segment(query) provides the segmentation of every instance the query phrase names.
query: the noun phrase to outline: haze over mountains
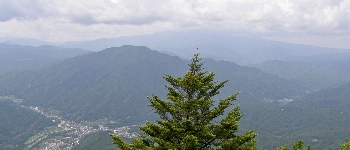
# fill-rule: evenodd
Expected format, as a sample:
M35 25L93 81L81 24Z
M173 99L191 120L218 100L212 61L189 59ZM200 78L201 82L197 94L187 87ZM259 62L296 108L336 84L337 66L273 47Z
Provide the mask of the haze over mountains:
M313 46L281 42L264 39L249 35L240 35L218 31L190 30L192 31L163 32L146 35L141 35L120 37L99 39L88 41L70 41L62 43L55 43L57 47L74 48L80 48L92 51L100 51L106 48L117 47L124 45L143 45L148 47L151 49L161 51L170 54L174 54L182 58L189 59L196 51L197 47L204 58L207 57L219 60L225 60L234 62L243 65L258 63L268 60L272 60L276 59L289 61L294 60L307 60L311 59L315 60L326 59L338 59L332 56L333 54L339 56L340 52L344 58L344 55L350 58L350 51L345 49L328 48ZM0 41L14 43L22 45L26 45L37 46L45 42L31 39L12 39L6 40L4 39ZM54 43L46 42L47 44L52 45ZM330 53L332 57L323 57L325 56L329 56Z
M59 48L52 46L47 45L43 45L38 47L27 46L13 45L8 44L0 43L0 74L10 71L25 69L33 69L38 68L49 65L67 58L89 53L89 51L81 49L65 48Z
M11 95L24 100L20 105L40 107L59 111L64 118L80 121L91 121L101 119L118 120L117 125L143 124L145 120L153 120L157 119L151 109L147 106L149 102L146 97L155 94L165 98L166 91L165 87L166 83L161 76L168 74L177 77L186 73L188 60L194 53L200 52L202 57L210 57L203 59L205 70L216 73L215 81L229 80L217 98L223 98L236 92L240 92L234 104L240 104L244 115L240 124L242 130L255 129L258 134L259 146L263 148L273 149L286 143L300 139L316 148L338 149L343 140L349 137L349 107L350 59L348 51L343 49L332 49L270 41L251 37L225 35L221 37L212 33L206 35L196 34L197 39L184 33L180 36L169 35L163 34L147 35L139 37L144 40L137 41L135 37L128 37L81 42L72 42L61 45L67 47L84 47L98 52L92 52L76 49L69 49L68 53L63 49L50 46L33 47L3 44L3 47L18 47L24 51L17 52L11 57L7 57L8 67L16 59L25 56L39 62L36 69L31 69L33 65L20 64L16 71L6 70L0 76L0 96ZM134 41L140 45L149 44L153 47L124 45ZM102 45L117 45L123 43L124 46L104 49ZM2 51L8 56L14 51ZM1 132L0 135L8 136L10 134ZM252 64L245 67L241 64ZM167 55L173 53L178 56ZM173 41L173 45L168 44Z
M330 55L328 60L322 60L324 59L316 60L311 59L302 61L288 61L274 60L266 61L261 63L250 65L265 71L281 77L290 81L298 82L298 83L303 85L312 91L328 87L336 87L346 83L350 82L350 68L349 64L350 62L350 58L346 56L340 57L337 59L330 58L337 55Z

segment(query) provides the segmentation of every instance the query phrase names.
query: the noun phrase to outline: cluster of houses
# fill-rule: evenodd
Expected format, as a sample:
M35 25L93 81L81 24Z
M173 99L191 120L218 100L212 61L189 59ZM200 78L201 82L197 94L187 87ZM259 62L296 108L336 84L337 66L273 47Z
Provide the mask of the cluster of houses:
M60 121L56 128L52 130L44 131L39 135L45 135L45 138L37 138L37 141L31 143L40 143L40 140L45 141L41 149L49 150L70 149L75 145L79 144L79 141L87 135L99 131L110 131L110 133L123 137L133 138L138 136L138 133L135 132L131 133L129 131L131 126L126 126L115 128L109 128L104 126L105 121L97 121L99 127L93 127L91 124L82 122L80 123L75 123L77 122L62 119L62 117L46 112L42 110L37 107L29 107L33 110L52 119L53 122L57 122ZM48 135L52 134L53 136L48 136ZM111 120L110 123L114 123ZM29 144L32 146L34 144ZM54 136L55 135L60 135L58 136Z

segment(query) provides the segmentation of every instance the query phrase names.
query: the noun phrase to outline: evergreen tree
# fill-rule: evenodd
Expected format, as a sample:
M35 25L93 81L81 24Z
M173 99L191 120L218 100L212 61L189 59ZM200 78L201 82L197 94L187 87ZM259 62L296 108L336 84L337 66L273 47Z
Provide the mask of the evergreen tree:
M238 92L220 101L217 106L214 106L213 96L219 94L219 89L222 88L227 81L220 82L214 81L215 74L202 71L202 67L203 63L200 63L200 59L196 53L189 64L189 70L184 77L175 78L169 75L164 76L165 80L171 85L166 86L168 92L167 97L168 101L162 100L158 96L154 95L148 98L151 104L150 105L160 117L161 120L157 120L155 124L147 121L145 125L140 127L143 132L139 138L134 138L130 144L125 143L119 136L111 135L115 143L119 148L124 150L139 149L177 149L181 150L190 149L233 149L237 150L244 149L256 149L256 142L255 138L256 134L251 130L240 135L237 134L238 128L238 122L242 116L239 106L237 106L228 112L227 116L220 120L217 117L224 114L225 109L232 105L231 102L236 99Z
M309 145L308 144L305 148L304 145L304 144L302 140L297 140L299 141L293 142L292 146L293 150L311 150L311 146ZM284 145L282 146L276 149L279 150L289 150L288 146L286 145Z

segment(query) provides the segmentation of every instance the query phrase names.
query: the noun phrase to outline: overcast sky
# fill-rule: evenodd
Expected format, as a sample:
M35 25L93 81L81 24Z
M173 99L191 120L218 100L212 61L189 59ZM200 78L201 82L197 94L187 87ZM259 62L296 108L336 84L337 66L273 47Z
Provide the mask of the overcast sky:
M73 40L87 40L112 37L146 34L168 31L199 29L218 30L241 34L250 34L271 39L329 47L350 48L350 0L322 0L318 1L312 0L90 0L59 0L55 1L51 0L0 0L0 37L25 37L57 42L61 42Z

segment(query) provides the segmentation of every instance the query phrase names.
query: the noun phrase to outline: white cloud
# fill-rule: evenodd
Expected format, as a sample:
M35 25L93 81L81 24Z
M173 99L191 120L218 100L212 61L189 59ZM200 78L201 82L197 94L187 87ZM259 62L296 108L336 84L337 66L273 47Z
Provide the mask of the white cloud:
M0 34L4 36L20 36L47 39L55 41L58 39L65 40L91 39L104 37L152 33L167 30L173 30L185 28L204 28L226 30L247 31L267 36L286 35L306 35L315 36L320 35L345 36L350 34L350 0L325 0L321 1L307 0L170 0L166 1L162 0L100 0L90 1L76 0L72 1L66 0L59 1L37 0L16 0L8 1L0 2L0 28L8 30L1 30Z

